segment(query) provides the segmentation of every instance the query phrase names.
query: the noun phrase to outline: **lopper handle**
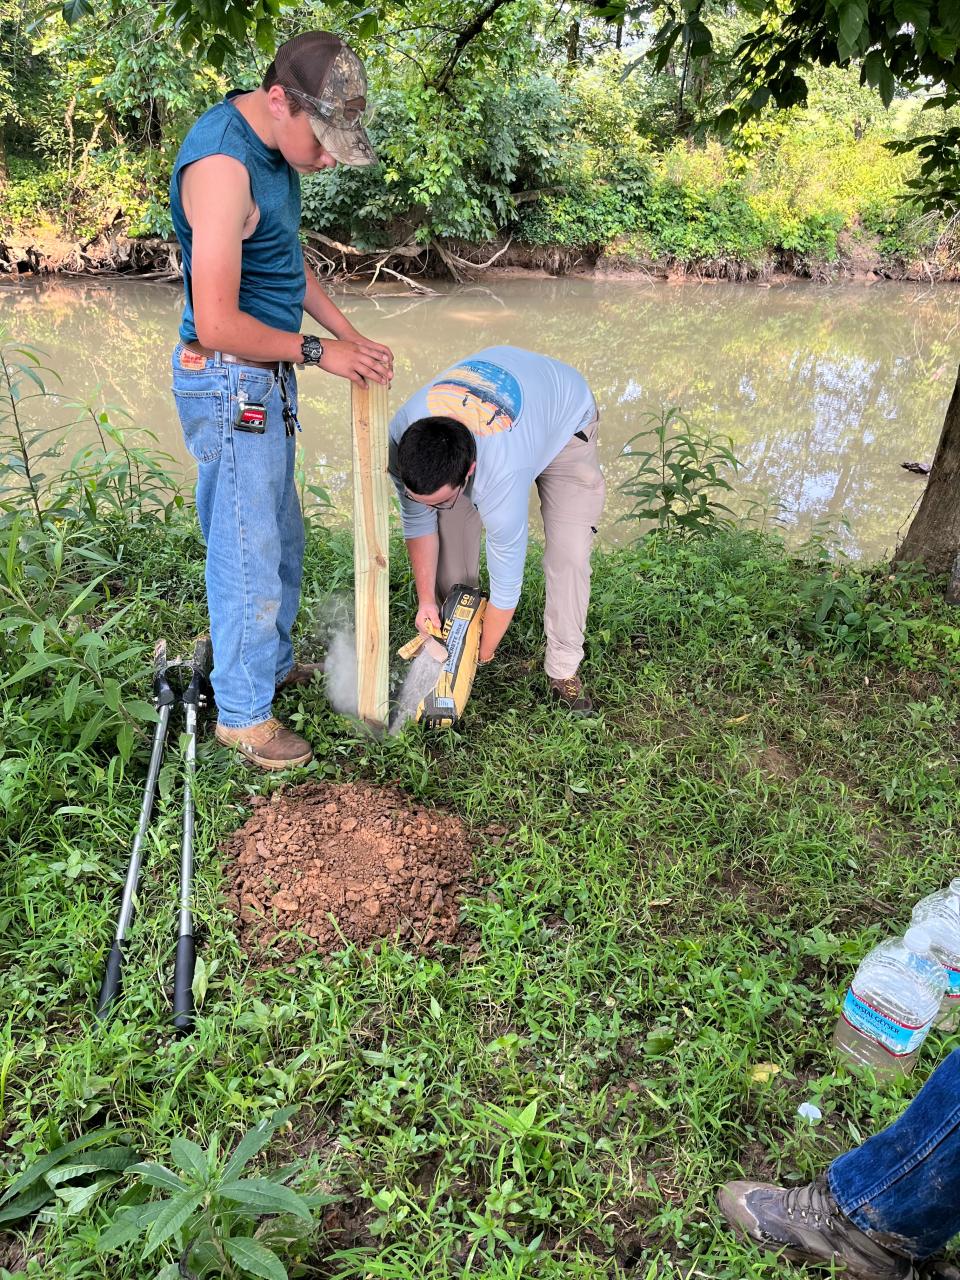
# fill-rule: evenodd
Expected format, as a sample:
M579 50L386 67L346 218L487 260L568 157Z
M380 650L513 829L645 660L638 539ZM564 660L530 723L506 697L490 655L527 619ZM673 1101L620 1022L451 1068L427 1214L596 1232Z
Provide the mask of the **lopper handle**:
M178 1031L187 1032L192 1029L194 1018L194 1006L192 989L195 967L196 952L193 934L182 934L178 937L175 962L173 1008L174 1013L173 1024Z
M112 1003L120 993L123 956L121 942L114 941L109 952L98 1000L97 1013L98 1018L105 1017Z

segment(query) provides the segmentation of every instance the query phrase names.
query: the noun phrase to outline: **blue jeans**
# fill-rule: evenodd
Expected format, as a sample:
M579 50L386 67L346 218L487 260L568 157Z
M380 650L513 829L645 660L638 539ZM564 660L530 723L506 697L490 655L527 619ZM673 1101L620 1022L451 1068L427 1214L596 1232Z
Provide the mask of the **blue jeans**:
M960 1229L960 1050L954 1050L934 1072L900 1118L864 1144L834 1161L828 1172L829 1186L841 1210L856 1226L895 1249L920 1260L940 1250Z
M219 356L203 359L178 344L173 353L173 391L186 445L198 464L196 504L206 547L206 586L214 660L212 682L221 725L246 728L269 719L275 686L295 665L291 632L298 611L304 548L304 528L294 478L296 437L287 433L278 377L269 370L223 362ZM265 429L262 435L235 426L240 401L265 408ZM290 366L284 366L290 410L297 412L296 380Z

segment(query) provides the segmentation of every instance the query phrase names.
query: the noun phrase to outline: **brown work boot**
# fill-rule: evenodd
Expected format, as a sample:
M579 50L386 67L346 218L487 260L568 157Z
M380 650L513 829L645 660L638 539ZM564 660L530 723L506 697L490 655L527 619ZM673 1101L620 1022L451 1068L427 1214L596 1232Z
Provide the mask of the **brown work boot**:
M590 714L593 709L593 703L585 691L583 684L578 675L558 679L548 677L551 695L560 706L576 715L585 716Z
M222 745L234 748L246 759L262 768L270 770L281 770L306 764L313 758L312 750L306 740L283 726L279 720L272 718L253 726L238 728L223 726L218 723L215 730L215 737Z
M809 1185L786 1189L769 1184L746 1181L731 1182L721 1188L718 1195L719 1208L735 1231L768 1250L780 1251L789 1259L815 1265L836 1264L862 1280L908 1280L916 1274L910 1258L886 1248L853 1224L839 1209L824 1176Z
M295 686L308 686L313 683L314 677L323 674L325 668L323 663L296 662L287 674L275 687L276 694Z

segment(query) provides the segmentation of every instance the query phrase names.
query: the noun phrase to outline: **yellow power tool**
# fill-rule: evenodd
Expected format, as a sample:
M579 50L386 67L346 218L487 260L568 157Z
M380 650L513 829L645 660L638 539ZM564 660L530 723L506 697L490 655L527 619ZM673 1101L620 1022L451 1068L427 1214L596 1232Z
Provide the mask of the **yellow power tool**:
M441 630L437 638L446 652L435 685L418 705L415 719L430 729L454 727L461 718L472 688L476 671L483 617L488 600L476 589L459 583L450 590L441 609ZM423 642L420 636L400 651L402 657L412 656Z

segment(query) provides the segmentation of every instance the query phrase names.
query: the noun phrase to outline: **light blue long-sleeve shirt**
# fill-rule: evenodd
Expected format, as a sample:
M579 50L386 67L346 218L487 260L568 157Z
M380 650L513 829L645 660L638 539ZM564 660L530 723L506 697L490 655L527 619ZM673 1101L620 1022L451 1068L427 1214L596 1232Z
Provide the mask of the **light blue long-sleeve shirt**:
M476 471L464 491L479 512L485 530L491 604L502 609L514 609L520 597L527 544L529 491L534 481L576 433L595 419L597 410L590 388L580 373L560 361L516 347L496 345L466 358L414 394L395 414L390 425L392 452L409 425L423 417L448 416L464 423L474 435L477 449ZM410 539L434 533L437 528L437 511L411 500L394 474L401 506L404 536Z

